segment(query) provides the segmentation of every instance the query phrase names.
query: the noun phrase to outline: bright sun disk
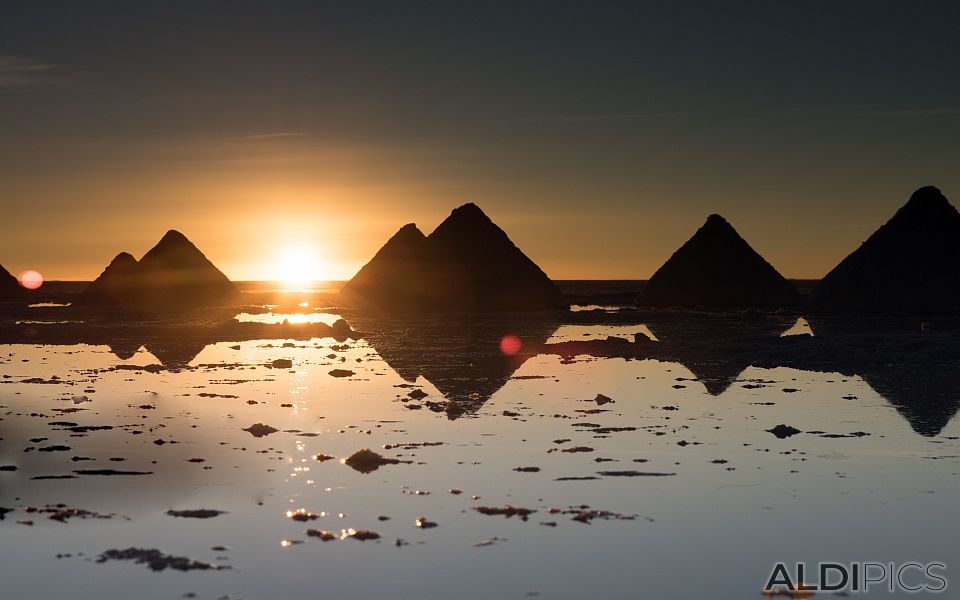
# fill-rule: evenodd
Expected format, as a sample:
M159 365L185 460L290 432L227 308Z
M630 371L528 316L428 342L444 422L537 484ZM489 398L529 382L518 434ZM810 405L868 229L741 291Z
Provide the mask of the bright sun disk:
M306 248L290 248L281 255L277 264L275 280L290 284L305 284L314 282L319 279L319 265L314 252Z

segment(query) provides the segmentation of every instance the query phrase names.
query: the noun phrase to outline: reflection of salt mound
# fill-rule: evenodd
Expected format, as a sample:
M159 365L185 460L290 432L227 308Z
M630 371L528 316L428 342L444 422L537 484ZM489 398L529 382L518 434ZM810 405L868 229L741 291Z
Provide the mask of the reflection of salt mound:
M175 370L187 368L190 364L207 346L208 340L185 337L178 339L159 339L146 341L144 346L147 351L159 360L160 364L166 369Z
M0 265L0 302L8 301L23 301L26 297L26 292L17 279Z
M466 412L476 411L510 380L513 375L545 342L557 328L555 313L493 314L489 312L445 314L441 316L371 312L346 315L351 325L400 377L414 384L421 376L431 383L447 400L454 401ZM506 336L515 336L519 342L516 353L505 353L501 344Z
M718 215L710 215L702 227L661 266L644 287L638 302L648 306L697 306L722 308L731 307L783 307L797 304L799 295L794 285L784 278L745 241L728 222Z
M765 350L790 325L790 318L779 315L754 315L735 317L719 314L684 313L652 315L647 319L647 326L660 342L660 359L680 363L690 371L712 396L718 396L725 392L740 376L745 369L759 362Z
M119 305L139 305L179 307L220 305L229 300L237 291L233 283L220 271L181 233L172 230L167 232L157 245L144 255L139 262L126 252L118 255L96 281L83 293L80 302L86 304Z
M120 339L116 340L111 340L108 344L110 352L122 360L127 360L135 356L142 346L140 341L128 339Z
M893 217L831 271L814 290L810 304L812 310L845 312L936 313L958 312L960 308L960 215L936 187L929 186L916 190L910 199Z
M960 398L956 378L950 370L945 368L925 369L913 367L894 367L866 369L861 375L869 386L886 399L908 422L917 433L926 437L936 437L956 414L960 408Z
M552 309L566 306L559 290L540 268L517 248L502 229L495 225L475 204L465 204L457 209L426 238L411 224L402 228L344 288L345 296L355 303L389 307L428 308Z
M811 327L818 337L819 343L813 355L819 360L827 361L827 369L850 375L859 375L875 391L890 403L918 434L929 437L939 435L960 409L960 375L956 368L960 354L959 338L960 320L954 317L917 317L902 315L868 315L862 316L820 314L811 317ZM808 368L807 360L793 363L798 368Z

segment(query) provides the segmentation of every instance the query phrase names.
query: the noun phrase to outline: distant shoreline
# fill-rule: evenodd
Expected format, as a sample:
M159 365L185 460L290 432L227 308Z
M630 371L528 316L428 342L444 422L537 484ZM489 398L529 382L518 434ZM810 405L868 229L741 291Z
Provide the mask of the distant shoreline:
M572 280L553 280L566 300L572 305L633 306L648 280L642 279L594 279ZM304 286L290 286L283 282L267 281L234 281L242 294L249 295L247 302L272 301L267 298L278 294L292 296L300 295L302 300L312 302L333 302L345 281L320 281ZM36 292L32 302L70 302L89 285L89 281L55 281L48 281ZM812 279L789 279L796 285L802 297L807 297L820 280Z
M554 279L553 281L559 285L563 284L596 282L603 283L614 283L633 284L646 283L649 279ZM261 280L236 280L232 282L238 285L259 285L272 284L279 285L284 283L281 281ZM45 280L44 285L55 284L53 285L64 284L70 285L79 284L90 284L93 280L74 280ZM348 280L318 280L311 285L328 285L345 284ZM793 278L787 277L788 280L797 284L804 283L815 283L820 281L820 279L808 278Z

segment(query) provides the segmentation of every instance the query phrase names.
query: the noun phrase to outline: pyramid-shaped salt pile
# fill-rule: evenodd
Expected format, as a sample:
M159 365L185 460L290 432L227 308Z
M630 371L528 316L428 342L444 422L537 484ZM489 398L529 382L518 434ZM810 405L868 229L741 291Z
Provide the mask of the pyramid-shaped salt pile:
M10 302L21 301L26 298L26 291L20 284L17 278L0 266L0 302Z
M139 262L127 253L119 254L82 295L79 303L110 305L142 305L176 307L220 306L229 301L238 292L233 283L220 271L181 233L171 230L166 233L157 245L144 255Z
M403 226L349 282L342 288L341 293L355 302L386 306L392 305L407 306L414 306L423 295L425 282L425 267L427 260L426 236L412 223Z
M415 308L553 309L566 307L560 291L539 267L517 248L502 229L492 222L479 207L471 203L458 207L425 239L414 226L409 225L399 231L344 288L345 296L358 304L370 304L382 307Z
M960 214L936 187L928 186L917 190L905 205L858 248L837 265L818 285L811 296L810 309L816 311L879 313L960 313Z
M795 305L799 300L798 290L751 247L724 218L715 214L710 215L702 227L661 266L646 284L638 300L641 305L661 307L672 306L696 306L716 308L761 307L773 308Z
M113 305L134 303L137 293L138 264L136 260L130 253L122 252L116 256L96 280L81 293L80 303Z

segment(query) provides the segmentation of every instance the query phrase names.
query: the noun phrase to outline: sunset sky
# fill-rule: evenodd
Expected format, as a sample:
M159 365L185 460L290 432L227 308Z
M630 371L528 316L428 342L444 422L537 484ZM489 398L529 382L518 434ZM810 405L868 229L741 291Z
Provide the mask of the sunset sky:
M182 231L234 280L271 279L301 264L319 278L347 279L404 223L415 222L428 234L456 205L475 201L553 278L647 278L713 211L723 214L755 248L788 277L820 277L870 234L921 185L937 185L956 205L960 200L960 4L949 2L476 2L154 2L5 2L0 9L0 263L14 272L35 268L49 279L93 279L119 250L141 255L171 227Z

